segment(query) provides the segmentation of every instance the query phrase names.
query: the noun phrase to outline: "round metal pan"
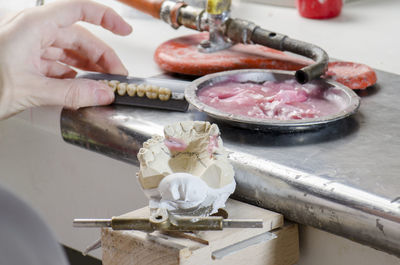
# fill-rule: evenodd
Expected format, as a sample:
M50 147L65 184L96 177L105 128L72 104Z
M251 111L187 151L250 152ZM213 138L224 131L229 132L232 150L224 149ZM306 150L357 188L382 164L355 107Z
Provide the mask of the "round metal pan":
M360 99L352 90L345 86L336 82L321 79L312 81L324 88L334 87L338 89L342 92L341 96L345 98L347 105L343 110L333 115L316 118L297 120L262 119L226 113L207 105L198 99L197 95L199 91L205 88L224 81L247 82L247 81L261 83L265 81L281 81L289 79L294 79L294 72L278 70L269 70L248 69L244 70L236 70L216 73L207 75L193 81L185 90L185 97L187 101L200 111L204 112L211 117L217 120L236 126L244 128L257 130L290 132L291 131L301 131L313 129L330 124L334 122L345 118L353 114L358 110L360 103Z

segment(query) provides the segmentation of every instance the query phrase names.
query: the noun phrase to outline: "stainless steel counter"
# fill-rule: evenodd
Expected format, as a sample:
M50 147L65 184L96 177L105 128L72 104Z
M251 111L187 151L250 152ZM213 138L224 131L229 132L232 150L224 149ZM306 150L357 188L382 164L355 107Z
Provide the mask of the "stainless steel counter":
M400 95L400 76L378 71L378 85L360 93L362 100L360 110L355 116L315 131L289 134L282 134L250 131L219 124L225 146L232 151L230 158L236 170L237 187L235 197L247 202L283 213L289 219L334 233L387 252L400 256L400 107L398 99ZM204 114L192 109L186 113L171 112L120 106L111 106L82 109L78 111L63 110L61 118L61 128L64 139L68 142L137 166L136 154L144 141L154 134L161 134L164 125L184 120L203 120L208 119Z

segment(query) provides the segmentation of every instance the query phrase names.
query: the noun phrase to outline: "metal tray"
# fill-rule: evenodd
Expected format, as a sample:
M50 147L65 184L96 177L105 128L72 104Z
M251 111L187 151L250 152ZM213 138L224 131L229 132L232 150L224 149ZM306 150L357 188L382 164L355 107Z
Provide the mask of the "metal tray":
M339 83L322 79L312 81L323 87L329 88L333 86L339 89L343 92L342 96L346 99L347 107L343 110L336 114L323 117L309 119L295 120L262 119L232 114L220 111L200 101L197 95L200 90L217 83L232 80L236 82L245 82L249 81L254 82L274 81L281 80L294 79L294 72L278 70L269 70L247 69L245 70L236 70L216 73L207 75L193 81L185 90L185 97L187 101L199 110L205 113L214 119L236 126L244 128L258 130L287 132L308 130L317 128L328 125L337 121L345 118L353 114L358 110L360 103L359 97L349 88Z

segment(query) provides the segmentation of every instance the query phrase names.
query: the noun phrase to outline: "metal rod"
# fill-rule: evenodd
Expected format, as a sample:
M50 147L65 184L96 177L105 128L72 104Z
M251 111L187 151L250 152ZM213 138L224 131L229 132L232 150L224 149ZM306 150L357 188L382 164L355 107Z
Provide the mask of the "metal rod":
M146 218L126 218L114 217L111 219L74 219L73 224L74 227L84 227L88 228L107 227L111 227L115 230L136 230L147 231L156 230L175 231L208 230L221 230L224 228L263 228L263 219L224 219L216 217L175 217L172 223L167 220L161 224L155 224L153 221Z
M226 228L263 228L263 220L259 219L226 219L224 220L223 221L223 227Z
M212 258L215 259L221 259L224 257L235 253L250 246L257 245L271 240L277 238L277 235L274 234L270 232L265 232L265 233L258 235L242 241L240 241L234 244L212 252Z
M74 219L73 224L74 227L111 227L111 219Z

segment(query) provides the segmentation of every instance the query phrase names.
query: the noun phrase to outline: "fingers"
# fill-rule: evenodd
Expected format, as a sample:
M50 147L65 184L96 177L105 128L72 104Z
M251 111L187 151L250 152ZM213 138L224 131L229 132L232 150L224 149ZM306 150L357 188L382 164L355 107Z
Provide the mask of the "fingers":
M48 57L52 57L59 56L59 60L67 64L84 70L88 70L104 72L112 74L128 75L128 72L117 55L114 50L87 30L82 27L77 25L73 25L60 31L57 35L55 42L53 44L53 48L43 54ZM56 48L64 49L64 53L62 53L58 50Z
M65 64L87 71L102 72L107 72L103 68L98 65L91 63L88 58L83 55L81 55L77 52L72 50L65 50L61 48L53 47L47 47L42 53L41 58L42 60L59 61ZM41 73L46 74L42 70Z
M127 23L112 9L103 5L89 1L65 0L67 1L61 1L46 5L42 8L45 9L44 15L46 15L50 21L54 21L59 27L67 27L78 21L85 21L96 25L100 25L104 28L116 34L122 35L126 35L130 34L132 30L131 26Z
M18 87L18 90L15 89L4 94L4 98L1 98L0 111L0 120L7 118L27 108L39 106L63 106L74 109L82 107L104 105L112 103L114 99L114 93L110 87L101 82L87 79L60 79L48 78L31 73L26 75L13 84Z
M100 72L104 73L108 73L108 71L96 64L90 62L90 61L85 55L81 55L81 54L73 50L65 50L64 52L65 56L60 61L66 64L80 69L86 71ZM122 73L117 73L125 76L125 72L120 72Z
M62 64L55 61L46 60L42 60L41 63L40 69L41 73L48 77L57 78L73 78L76 76L77 72L67 66Z
M37 93L36 98L37 105L41 106L50 105L59 105L74 109L77 109L81 107L105 105L112 103L114 99L114 93L108 86L98 81L83 79L63 79L39 78L36 81L41 89L36 91Z
M0 17L0 26L7 25L5 24L10 23L16 18L24 11L22 9L21 11L14 13L7 14Z
M60 48L49 46L51 47L47 47L42 51L41 56L42 59L55 61L59 60L64 57L64 50Z

